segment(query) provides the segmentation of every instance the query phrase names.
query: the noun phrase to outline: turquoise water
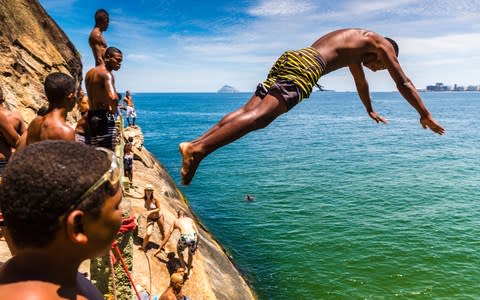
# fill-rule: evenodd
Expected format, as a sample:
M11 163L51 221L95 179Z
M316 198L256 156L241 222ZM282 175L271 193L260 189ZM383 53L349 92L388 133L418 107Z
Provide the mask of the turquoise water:
M479 299L480 261L480 209L478 188L480 169L478 158L480 93L429 93L421 95L435 117L447 130L446 136L439 136L421 128L416 113L398 93L373 93L374 108L390 120L388 125L378 125L369 119L356 95L352 93L315 93L311 98L278 119L266 129L252 133L240 140L213 153L202 162L190 187L179 187L187 195L194 211L230 253L261 299ZM167 168L179 186L181 161L177 148L178 142L194 139L218 121L222 116L243 104L251 94L135 94L139 122L145 134L145 145ZM248 192L257 198L254 202L245 202L244 197Z

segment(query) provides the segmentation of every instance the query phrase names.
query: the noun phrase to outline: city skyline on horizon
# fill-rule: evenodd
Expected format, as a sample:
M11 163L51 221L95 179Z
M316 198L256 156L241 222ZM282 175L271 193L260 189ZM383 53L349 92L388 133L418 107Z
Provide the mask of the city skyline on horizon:
M39 0L45 9L67 34L81 54L85 72L95 65L88 43L88 36L94 24L93 15L98 8L105 8L110 14L111 25L104 35L108 44L120 48L124 54L122 69L115 73L117 86L121 90L128 89L147 92L214 92L226 84L231 85L242 91L254 90L257 83L263 81L277 57L285 50L302 48L309 45L322 35L337 28L358 27L370 29L395 39L400 46L399 60L405 72L419 89L438 81L439 76L443 82L460 82L465 85L479 84L480 68L471 67L480 64L480 0L461 0L454 3L445 0L433 1L398 0L394 4L377 1L362 2L357 0L323 1L299 0L242 0L233 2L213 0L206 3L189 1L143 0L137 3L123 2L64 0ZM319 84L329 89L340 91L355 91L355 86L348 69L344 68L320 78ZM367 70L366 75L372 91L386 91L397 90L387 71L373 73Z

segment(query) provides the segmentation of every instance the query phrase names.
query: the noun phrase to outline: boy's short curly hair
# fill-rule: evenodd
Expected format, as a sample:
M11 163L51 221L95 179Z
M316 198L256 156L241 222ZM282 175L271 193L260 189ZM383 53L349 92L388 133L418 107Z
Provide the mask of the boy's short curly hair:
M0 206L13 241L17 247L44 247L54 240L55 236L61 225L60 217L68 213L76 202L83 194L93 184L109 169L111 164L110 159L105 152L99 151L92 147L77 142L56 140L48 140L32 144L27 147L8 164L4 172L0 186ZM107 182L80 204L77 208L98 218L106 198L115 194L117 186L113 187Z
M62 103L63 100L71 93L75 92L75 83L74 79L70 76L66 74L59 72L55 72L48 75L45 80L44 85L44 89L49 103L57 106Z
M392 46L394 49L396 55L398 58L399 52L399 47L397 43L392 39L388 37L384 37Z
M94 17L95 21L95 24L99 24L109 17L109 16L108 12L104 9L98 9L95 13Z

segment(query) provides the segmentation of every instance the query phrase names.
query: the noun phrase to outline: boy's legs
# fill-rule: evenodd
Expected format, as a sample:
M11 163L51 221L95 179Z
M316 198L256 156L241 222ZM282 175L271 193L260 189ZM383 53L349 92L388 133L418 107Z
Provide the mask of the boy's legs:
M231 120L242 114L255 108L262 100L262 99L254 94L242 107L224 116L219 122L198 138L191 142L195 142L199 141L208 136L213 132Z
M270 94L266 94L268 95L250 110L243 110L235 114L235 116L230 118L220 126L204 137L195 142L187 142L179 144L179 149L183 158L181 174L183 184L188 185L193 177L200 161L209 154L217 149L238 139L248 133L265 127L282 114L288 111L286 104L282 99L278 99ZM254 96L250 101L255 102Z
M178 255L181 267L185 268L186 266L186 262L185 264L183 252L184 250L183 248L177 247L177 255Z
M162 235L162 239L165 238L164 225L164 218L163 214L161 214L159 219L157 220L157 224L159 228L161 235Z
M130 184L130 188L131 187L133 186L133 172L134 171L130 170L128 176Z
M188 253L187 266L187 277L189 276L192 268L193 256L193 255L189 249Z

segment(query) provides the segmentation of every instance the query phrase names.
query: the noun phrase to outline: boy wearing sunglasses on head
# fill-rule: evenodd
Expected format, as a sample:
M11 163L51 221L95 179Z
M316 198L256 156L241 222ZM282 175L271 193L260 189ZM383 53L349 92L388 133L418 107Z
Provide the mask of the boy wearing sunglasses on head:
M113 153L105 149L95 148L77 142L56 140L39 142L29 146L14 158L6 168L0 187L0 204L10 236L16 247L16 255L7 261L0 269L0 299L103 299L101 294L90 281L77 271L82 261L108 253L120 226L122 213L119 207L122 197L122 191L119 183L120 171L117 159Z

